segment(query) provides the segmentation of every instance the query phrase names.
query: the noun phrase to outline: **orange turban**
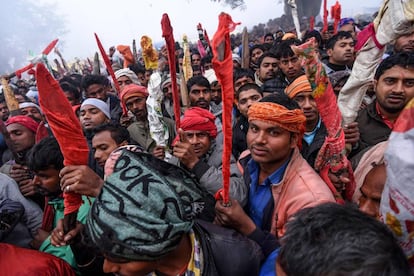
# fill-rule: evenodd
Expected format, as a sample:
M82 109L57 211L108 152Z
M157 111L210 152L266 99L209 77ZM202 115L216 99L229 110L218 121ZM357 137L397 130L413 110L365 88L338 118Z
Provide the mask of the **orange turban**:
M282 38L282 40L295 39L297 39L297 36L295 34L291 33L285 33Z
M146 87L135 84L130 84L125 86L122 90L120 94L120 97L122 108L125 116L127 114L126 101L130 98L135 96L140 97L148 97L148 92Z
M186 110L182 119L180 127L185 131L195 130L196 131L204 131L208 132L211 138L216 138L217 134L217 128L215 124L215 117L212 113L205 109L198 107L193 107Z
M302 75L294 80L285 90L285 94L290 98L293 98L298 94L302 92L312 92L312 89L309 81L306 75Z
M275 103L267 102L256 102L251 105L248 111L248 121L250 122L254 120L262 121L282 128L290 132L299 133L301 136L304 132L305 128L304 124L306 120L302 110L298 109L290 110L283 106Z

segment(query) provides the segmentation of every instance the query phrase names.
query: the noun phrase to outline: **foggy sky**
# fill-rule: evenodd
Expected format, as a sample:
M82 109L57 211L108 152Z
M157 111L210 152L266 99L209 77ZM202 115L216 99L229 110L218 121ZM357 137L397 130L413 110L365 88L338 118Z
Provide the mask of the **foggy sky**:
M115 1L99 0L73 0L69 1L47 0L29 0L39 3L48 5L53 4L53 11L62 17L68 32L60 38L58 47L67 60L72 60L76 57L84 58L93 56L97 49L96 43L93 34L97 32L106 50L111 46L120 44L131 45L132 39L136 39L138 49L141 36L148 35L155 41L163 41L160 22L163 13L168 13L173 27L175 40L181 41L183 33L193 40L197 39L196 25L201 22L208 33L211 40L217 28L219 13L223 11L228 13L233 17L233 21L243 23L235 30L240 32L245 25L249 28L259 23L266 23L269 19L278 17L283 14L283 1L275 0L245 0L246 10L232 10L220 3L203 0L122 0ZM359 13L368 12L372 14L372 10L380 6L381 0L364 0L363 3L353 0L342 0L342 17L353 16ZM335 0L328 0L328 11L335 4ZM41 49L44 45L35 47L31 44L31 48ZM56 58L53 52L49 58Z

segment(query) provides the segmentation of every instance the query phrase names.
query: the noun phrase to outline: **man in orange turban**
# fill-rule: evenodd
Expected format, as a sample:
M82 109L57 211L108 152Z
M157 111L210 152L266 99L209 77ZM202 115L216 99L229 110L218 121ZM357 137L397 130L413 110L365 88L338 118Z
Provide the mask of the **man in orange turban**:
M165 155L165 148L161 146L158 146L151 136L149 126L146 101L149 94L146 87L134 84L125 85L121 92L120 97L123 113L124 114L121 119L121 123L128 129L132 140L137 143L147 151L159 158L164 159ZM168 128L168 133L171 133L169 140L170 145L175 135L175 125L174 121L168 118L164 118L165 127ZM129 110L134 116L133 118L128 118L126 114Z
M306 118L296 102L290 99L285 94L274 94L264 98L258 102L252 104L248 111L249 129L247 135L247 143L251 154L239 160L244 169L245 186L249 187L248 206L245 214L237 200L231 199L231 206L225 206L218 201L216 205L217 221L224 225L235 228L240 232L253 238L260 244L264 244L269 239L265 238L267 234L261 231L268 231L275 237L282 237L285 232L285 224L296 212L304 208L314 206L323 202L334 202L334 198L328 187L301 155L297 145L302 135Z
M181 128L176 138L173 150L173 155L177 158L170 161L173 163L178 163L183 167L196 176L200 183L200 185L213 195L222 188L222 156L223 144L216 143L217 129L215 122L216 117L209 110L199 107L193 107L186 110L181 121ZM232 155L230 167L230 195L243 203L247 198L247 187L243 184L243 180L237 167L235 158Z
M309 81L306 75L301 75L292 82L285 90L287 96L297 102L306 117L305 130L302 143L301 154L313 168L318 153L324 142L327 135L327 130L320 117L315 100L312 95L312 89Z

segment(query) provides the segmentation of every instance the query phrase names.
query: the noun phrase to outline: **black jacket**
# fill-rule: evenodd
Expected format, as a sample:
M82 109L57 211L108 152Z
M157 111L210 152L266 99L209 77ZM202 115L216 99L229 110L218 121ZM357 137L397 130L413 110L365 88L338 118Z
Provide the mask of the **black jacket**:
M376 107L376 101L374 101L365 108L359 111L358 116L356 120L358 123L360 134L360 139L356 148L351 152L350 156L355 156L357 153L366 148L377 144L384 141L388 140L392 130L387 126L381 117L377 112Z
M309 164L313 169L314 167L316 158L319 152L319 151L323 144L328 134L325 126L322 122L321 125L319 129L318 129L312 142L309 146L306 141L302 139L302 147L300 151L303 157Z
M193 229L201 244L204 259L203 276L254 276L259 274L261 263L263 259L263 254L259 245L255 242L240 234L234 230L218 226L198 219L194 224Z
M110 109L111 121L115 123L120 123L120 118L122 114L122 108L120 102L120 101L116 96L109 94L108 95L108 96L110 100Z
M247 149L247 146L246 137L249 125L248 121L246 117L242 115L240 115L240 116L236 123L233 127L232 148L232 153L234 157L235 157L237 161L241 153Z

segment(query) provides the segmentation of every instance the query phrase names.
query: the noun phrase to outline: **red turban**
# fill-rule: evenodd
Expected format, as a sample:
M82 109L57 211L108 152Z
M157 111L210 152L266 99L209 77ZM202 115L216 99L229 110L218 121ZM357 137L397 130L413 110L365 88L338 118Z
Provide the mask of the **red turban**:
M182 119L180 127L185 131L195 130L196 131L204 131L208 132L211 138L216 138L217 134L217 128L215 124L215 117L212 113L205 109L198 107L193 107L186 110Z
M26 127L27 128L33 132L36 133L39 125L40 124L30 117L21 115L17 115L19 116L10 117L5 123L6 128L8 125L16 123Z
M130 84L125 86L122 90L120 94L120 97L122 108L125 116L127 114L126 101L130 98L135 96L142 97L148 97L148 92L146 87L135 84Z

